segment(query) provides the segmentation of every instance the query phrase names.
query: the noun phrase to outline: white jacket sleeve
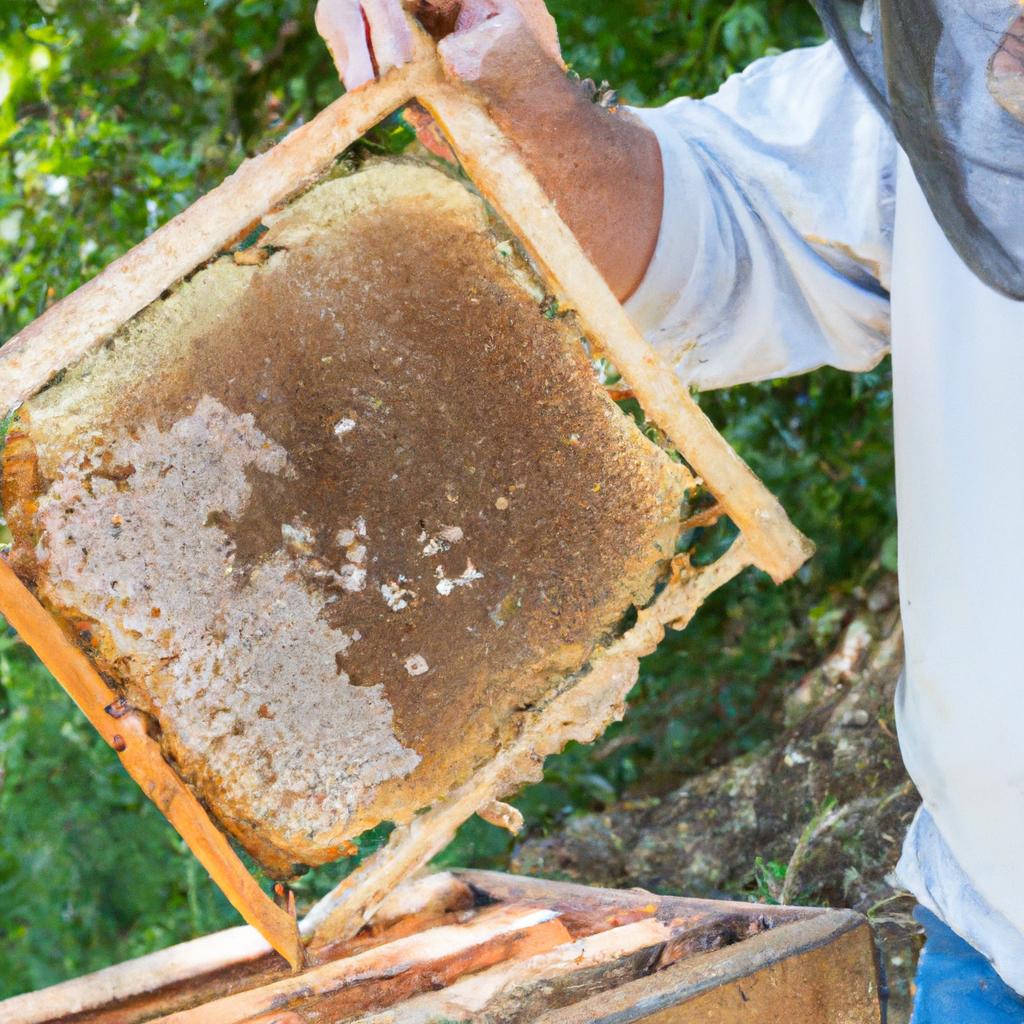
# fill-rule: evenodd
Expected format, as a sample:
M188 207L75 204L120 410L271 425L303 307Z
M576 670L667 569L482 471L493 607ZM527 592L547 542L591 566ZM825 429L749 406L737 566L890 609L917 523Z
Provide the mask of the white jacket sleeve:
M728 80L718 94L703 100L679 99L661 108L634 111L659 137L665 174L663 221L656 250L643 282L625 306L633 320L688 384L704 389L801 373L825 364L848 370L865 370L876 364L888 350L889 322L888 290L896 146L889 130L855 82L833 44L762 59Z

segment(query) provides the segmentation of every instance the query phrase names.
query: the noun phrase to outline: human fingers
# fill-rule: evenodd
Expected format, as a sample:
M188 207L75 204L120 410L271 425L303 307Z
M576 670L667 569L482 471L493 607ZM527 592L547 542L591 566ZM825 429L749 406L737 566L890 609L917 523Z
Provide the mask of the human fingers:
M561 55L554 23L541 0L467 0L462 5L455 31L440 42L438 49L449 75L473 82L480 80L485 60L497 52L517 53L529 58L522 67L527 73L531 64L552 60L561 64Z
M546 51L556 59L561 60L561 53L556 23L542 0L467 0L462 4L456 27L458 31L470 30L485 21L502 16L506 21L518 19L531 33Z
M413 36L400 0L362 0L362 9L369 31L373 54L379 74L406 63L411 59L413 50Z
M355 89L393 67L406 63L412 55L412 35L399 0L318 0L315 16L316 29L326 42L347 89Z
M347 89L353 89L375 78L367 29L359 0L319 0L315 10L315 27L324 40Z

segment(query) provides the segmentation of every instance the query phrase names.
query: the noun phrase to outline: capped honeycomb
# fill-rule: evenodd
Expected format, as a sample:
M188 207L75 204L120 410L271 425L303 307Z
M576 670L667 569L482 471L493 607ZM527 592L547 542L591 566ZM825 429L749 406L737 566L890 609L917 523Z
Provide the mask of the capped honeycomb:
M522 718L614 637L633 606L647 602L674 551L689 474L640 432L604 393L571 319L553 315L534 276L475 194L454 177L416 162L382 161L321 184L270 217L255 247L213 260L20 408L3 452L3 503L14 539L13 565L128 703L149 715L166 755L225 830L275 875L338 858L347 839L384 820L402 821L451 792L516 734Z

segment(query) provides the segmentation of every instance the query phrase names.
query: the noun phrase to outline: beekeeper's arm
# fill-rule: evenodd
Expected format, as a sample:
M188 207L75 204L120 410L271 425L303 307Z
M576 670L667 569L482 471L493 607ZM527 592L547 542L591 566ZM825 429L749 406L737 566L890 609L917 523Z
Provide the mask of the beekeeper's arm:
M830 44L759 61L706 100L680 99L660 109L611 112L593 103L562 68L554 25L540 0L423 0L436 14L441 55L452 75L474 83L485 94L494 117L520 148L539 181L637 323L688 383L705 388L798 373L825 364L851 370L867 369L881 358L888 346L888 281L895 153L893 139ZM398 0L319 0L317 22L352 88L408 57Z

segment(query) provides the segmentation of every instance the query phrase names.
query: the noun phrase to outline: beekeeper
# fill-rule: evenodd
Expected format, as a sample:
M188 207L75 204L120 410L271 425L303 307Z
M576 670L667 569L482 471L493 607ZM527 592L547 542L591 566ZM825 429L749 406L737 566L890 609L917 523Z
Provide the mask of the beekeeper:
M1024 14L1018 0L817 0L831 42L758 61L705 100L679 99L659 109L607 111L564 73L554 23L539 0L421 0L449 74L475 84L649 341L664 354L684 381L700 390L796 374L824 365L862 372L892 351L902 607L907 667L896 701L902 754L924 800L904 844L897 875L919 900L929 937L918 975L917 1024L1024 1020L1024 721L1024 553ZM410 38L396 0L321 0L316 19L351 89L409 58Z

